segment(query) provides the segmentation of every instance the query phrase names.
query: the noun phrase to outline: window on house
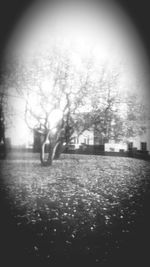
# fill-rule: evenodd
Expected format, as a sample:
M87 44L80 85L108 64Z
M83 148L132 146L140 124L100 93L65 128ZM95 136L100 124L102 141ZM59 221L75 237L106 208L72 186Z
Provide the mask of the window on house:
M86 145L86 138L84 138L84 142Z
M142 151L146 151L147 149L147 143L145 142L141 142L141 149Z
M128 150L133 150L133 142L129 142L128 145Z

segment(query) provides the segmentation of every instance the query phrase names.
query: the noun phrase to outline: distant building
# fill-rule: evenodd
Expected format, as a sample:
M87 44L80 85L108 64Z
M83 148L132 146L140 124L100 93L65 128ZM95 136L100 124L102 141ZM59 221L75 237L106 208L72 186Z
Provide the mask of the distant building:
M147 128L146 132L140 135L136 135L138 136L127 138L129 139L125 141L127 142L121 142L115 143L113 140L105 144L105 151L113 151L117 152L122 151L135 151L148 152L146 153L150 154L150 121L147 125L146 130Z
M75 132L73 136L73 141L71 141L71 143L76 145L76 147L78 147L82 144L91 145L104 145L106 141L106 138L105 140L104 135L96 131L91 128L91 129L83 131L79 136L76 132Z
M81 144L92 145L94 145L94 132L91 130L86 130L81 134L79 135L75 132L73 135L73 140L72 138L71 144L74 144L75 146L75 148L79 148Z
M110 152L120 152L123 151L121 152L126 151L128 150L128 146L127 143L122 142L116 143L113 141L109 141L111 142L105 143L104 148L105 146L105 151Z
M78 136L76 132L74 135L74 137L72 142L70 143L75 145L75 148L79 148L81 144L91 145L95 145L97 146L104 145L104 147L105 151L112 152L116 152L134 151L138 150L136 151L148 152L150 155L150 127L149 125L145 134L136 136L137 137L128 138L128 140L124 141L114 142L116 141L112 140L107 141L102 134L99 133L94 131L93 129L84 131L81 135Z
M127 139L129 140L116 142L113 140L109 140L109 141L104 138L104 135L97 132L92 129L86 130L79 134L76 132L73 134L72 139L70 143L70 148L74 149L78 149L82 146L87 146L85 145L92 146L96 146L101 147L103 146L105 151L112 152L117 152L136 151L141 151L145 152L150 153L150 124L145 134L130 138ZM38 152L40 151L41 143L41 139L40 134L39 132L35 130L34 133L33 148L34 152Z

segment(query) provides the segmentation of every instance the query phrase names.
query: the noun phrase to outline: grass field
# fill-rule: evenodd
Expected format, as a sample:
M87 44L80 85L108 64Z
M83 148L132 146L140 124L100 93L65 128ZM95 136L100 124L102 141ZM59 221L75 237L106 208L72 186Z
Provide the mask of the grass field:
M72 155L62 154L60 159L54 162L51 167L41 167L39 160L38 155L30 153L28 154L18 154L10 155L5 161L1 161L1 171L0 190L2 198L1 205L1 235L3 238L1 242L2 247L1 251L6 262L11 259L18 266L34 266L33 264L44 266L80 266L114 266L113 263L117 266L133 266L134 261L143 264L142 261L147 259L148 255L148 247L144 244L148 240L149 218L149 206L148 202L150 194L150 169L149 162L131 158L126 158L85 155Z

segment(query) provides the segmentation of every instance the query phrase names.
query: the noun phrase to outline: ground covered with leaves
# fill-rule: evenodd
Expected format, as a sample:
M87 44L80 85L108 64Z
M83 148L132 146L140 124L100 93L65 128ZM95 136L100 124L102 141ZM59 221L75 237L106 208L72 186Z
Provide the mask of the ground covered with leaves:
M150 185L150 165L147 161L130 158L125 158L88 155L72 155L62 154L59 160L55 161L51 167L41 167L38 155L30 153L26 154L11 154L5 161L1 161L1 178L0 182L1 204L1 251L6 267L10 260L18 266L38 266L71 266L134 266L135 263L145 267L144 263L148 258L149 249L146 243L149 239L150 225L149 215Z

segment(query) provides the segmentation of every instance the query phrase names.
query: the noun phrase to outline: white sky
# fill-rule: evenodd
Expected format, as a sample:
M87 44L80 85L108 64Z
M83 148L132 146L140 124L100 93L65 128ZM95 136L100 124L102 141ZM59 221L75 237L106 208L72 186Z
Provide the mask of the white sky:
M42 57L47 49L51 47L52 42L55 40L59 41L62 47L69 51L77 69L81 69L81 58L85 58L92 54L92 57L95 65L97 65L97 69L101 66L103 61L111 68L115 68L121 72L120 82L121 80L122 93L125 90L135 90L146 102L148 91L147 73L148 71L146 57L142 43L137 35L131 22L127 16L118 8L112 5L93 5L94 1L90 1L91 5L87 6L83 0L84 4L72 5L63 5L59 4L55 6L49 6L45 9L42 3L39 7L35 5L24 16L16 28L8 45L8 55L11 51L22 59L20 60L27 60L33 53L38 54ZM27 142L29 138L27 128L22 118L16 118L16 122L15 127L11 129L8 133L11 137L13 144L21 144ZM22 110L23 105L12 98L12 107ZM47 82L43 77L43 82Z

